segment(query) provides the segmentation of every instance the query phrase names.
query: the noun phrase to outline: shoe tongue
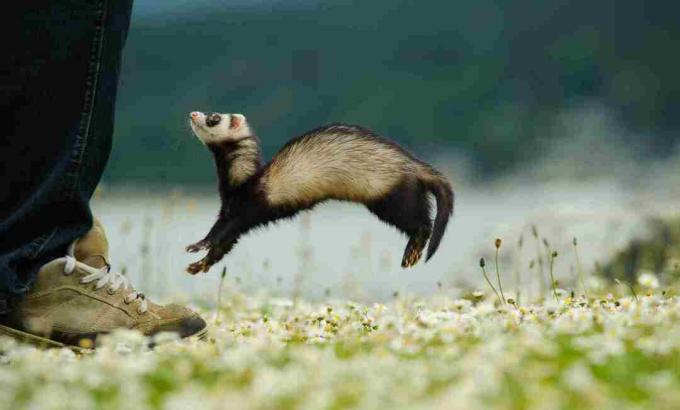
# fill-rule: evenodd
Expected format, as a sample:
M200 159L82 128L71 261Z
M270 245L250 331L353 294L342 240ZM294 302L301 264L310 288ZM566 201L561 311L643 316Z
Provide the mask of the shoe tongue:
M74 251L75 259L92 267L97 268L101 268L108 265L108 244L103 227L99 221L95 219L92 229L84 236L77 240Z
M82 260L76 259L83 263L97 269L101 269L101 268L110 266L107 259L102 255L93 255Z

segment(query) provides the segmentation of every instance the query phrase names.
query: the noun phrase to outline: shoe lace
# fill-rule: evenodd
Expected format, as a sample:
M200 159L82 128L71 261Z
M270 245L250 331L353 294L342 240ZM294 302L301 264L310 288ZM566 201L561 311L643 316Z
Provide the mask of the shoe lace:
M64 274L71 274L77 267L89 274L80 279L81 283L86 284L96 281L95 289L100 289L108 284L109 292L113 294L121 288L132 291L123 299L126 304L132 303L135 300L139 302L138 313L142 314L148 311L147 301L144 294L136 291L132 289L126 276L119 272L114 272L108 264L100 269L94 268L76 260L74 255L75 243L68 247L67 255L64 258L65 262L64 269Z

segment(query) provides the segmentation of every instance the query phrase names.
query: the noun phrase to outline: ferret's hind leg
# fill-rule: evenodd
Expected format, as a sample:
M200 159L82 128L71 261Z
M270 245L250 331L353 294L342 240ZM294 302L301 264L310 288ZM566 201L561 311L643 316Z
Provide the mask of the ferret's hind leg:
M430 216L431 208L427 189L419 180L408 180L399 185L388 195L384 198L367 205L368 209L384 222L394 226L410 238L405 249L401 264L404 268L413 266L419 261L432 229L432 222Z

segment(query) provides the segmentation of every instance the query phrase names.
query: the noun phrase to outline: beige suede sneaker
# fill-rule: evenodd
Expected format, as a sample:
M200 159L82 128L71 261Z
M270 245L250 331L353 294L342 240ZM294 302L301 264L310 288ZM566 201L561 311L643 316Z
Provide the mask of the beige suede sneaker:
M119 328L135 329L148 336L164 331L177 333L181 337L195 336L202 337L206 331L206 322L188 308L174 304L164 306L153 303L131 287L123 274L112 271L108 261L108 244L102 224L96 218L93 227L85 236L71 245L66 256L47 263L39 270L35 282L25 298L15 304L0 322L0 334L5 334L26 341L46 346L94 348L97 336Z

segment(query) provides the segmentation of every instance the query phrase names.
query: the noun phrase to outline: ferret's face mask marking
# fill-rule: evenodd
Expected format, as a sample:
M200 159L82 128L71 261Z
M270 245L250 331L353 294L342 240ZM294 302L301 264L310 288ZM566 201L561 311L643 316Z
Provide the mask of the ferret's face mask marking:
M190 124L193 131L202 143L206 144L237 141L252 136L245 117L241 114L217 113L206 113L195 111L190 113Z
M221 115L216 113L208 113L207 115L206 113L206 118L205 122L208 127L213 127L219 124L221 120Z

